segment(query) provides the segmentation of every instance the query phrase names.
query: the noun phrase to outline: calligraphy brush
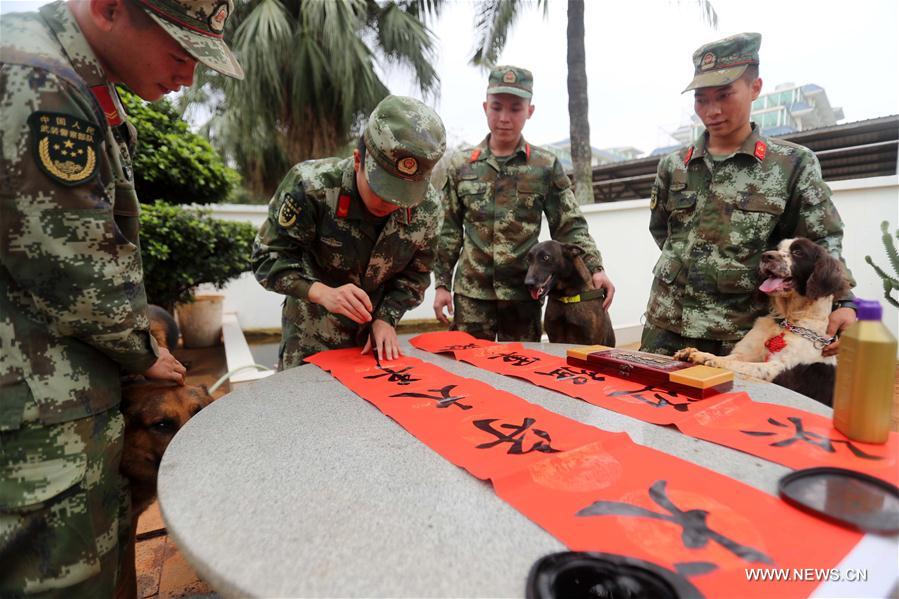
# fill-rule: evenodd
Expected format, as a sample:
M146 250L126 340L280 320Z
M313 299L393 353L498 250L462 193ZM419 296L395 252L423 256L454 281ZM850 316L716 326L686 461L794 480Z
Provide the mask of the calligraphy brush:
M368 338L371 346L371 350L375 360L376 364L379 369L381 368L381 363L379 358L379 354L376 342L373 333L373 325L369 324Z

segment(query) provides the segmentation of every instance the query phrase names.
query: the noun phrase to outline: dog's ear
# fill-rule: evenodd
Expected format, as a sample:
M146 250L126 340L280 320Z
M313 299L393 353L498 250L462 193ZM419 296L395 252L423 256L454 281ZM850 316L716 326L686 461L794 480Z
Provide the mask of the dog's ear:
M585 251L579 246L573 244L567 243L561 243L563 253L571 257L572 258L585 255Z
M818 246L819 251L813 272L807 282L805 296L813 300L832 295L839 298L846 294L849 288L848 281L842 263L828 253L826 249Z

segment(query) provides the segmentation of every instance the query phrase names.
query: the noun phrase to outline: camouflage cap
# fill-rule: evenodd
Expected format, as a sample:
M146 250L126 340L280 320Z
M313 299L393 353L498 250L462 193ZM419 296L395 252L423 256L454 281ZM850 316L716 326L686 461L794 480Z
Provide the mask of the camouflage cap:
M136 0L146 13L180 44L187 52L200 62L224 75L238 79L243 79L244 75L241 67L223 39L223 32L226 20L233 10L233 0Z
M740 33L702 46L693 53L693 61L695 70L693 79L684 91L707 87L715 87L727 85L741 77L749 65L759 65L759 50L761 42L761 33Z
M513 66L504 65L494 67L491 71L489 76L487 94L510 94L529 99L532 97L533 87L533 78L532 74L529 70Z
M369 184L374 192L383 200L404 207L414 207L423 200L428 188L431 170L443 155L446 147L444 126L439 116L422 102L408 97L390 95L380 102L371 114L363 135L366 152L364 168Z

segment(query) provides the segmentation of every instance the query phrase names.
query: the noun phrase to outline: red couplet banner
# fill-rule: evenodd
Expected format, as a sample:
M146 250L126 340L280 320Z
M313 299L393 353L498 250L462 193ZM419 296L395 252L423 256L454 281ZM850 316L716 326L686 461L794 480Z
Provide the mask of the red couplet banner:
M574 550L607 552L650 561L685 576L708 597L737 596L807 597L818 583L813 581L749 581L745 570L761 568L834 568L860 539L861 535L816 519L752 487L664 453L635 444L625 433L611 433L561 416L476 380L464 378L407 355L381 367L354 348L319 353L308 359L375 406L445 458L479 478L492 481L498 495Z
M676 426L683 434L724 445L794 469L824 466L845 468L868 474L899 485L899 435L891 432L887 444L868 444L851 441L834 428L830 418L788 407L754 401L744 392L719 394L705 399L694 399L675 392L569 365L564 358L525 348L521 343L498 343L477 339L464 332L438 332L420 335L409 341L415 348L434 353L451 353L457 359L492 372L522 379L537 385L649 423Z

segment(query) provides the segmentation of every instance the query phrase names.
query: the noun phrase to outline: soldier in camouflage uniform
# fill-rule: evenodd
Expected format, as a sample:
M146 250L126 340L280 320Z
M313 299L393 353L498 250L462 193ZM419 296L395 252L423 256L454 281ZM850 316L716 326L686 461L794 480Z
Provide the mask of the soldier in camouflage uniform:
M192 81L197 56L228 53L219 35L230 5L218 0L142 0L89 0L45 5L37 13L5 14L0 25L0 207L0 548L0 596L109 597L113 594L121 551L130 529L129 497L119 472L124 424L119 410L121 373L142 373L148 377L183 382L184 367L149 337L138 237L138 206L131 169L134 131L128 124L112 83L121 81L149 101ZM233 59L226 65L203 60L229 74L240 74ZM177 43L170 32L192 41Z
M431 170L445 151L445 129L439 116L421 102L407 97L388 96L373 111L354 155L347 159L330 158L299 163L287 174L269 204L269 215L255 239L252 261L255 275L263 287L287 296L282 314L282 338L279 350L279 369L299 366L305 357L323 350L365 345L363 354L373 348L381 358L394 359L400 355L395 327L407 310L420 304L428 284L440 218L439 200L429 181Z
M541 301L532 299L524 283L527 270L527 252L537 243L543 215L547 218L552 239L577 245L585 250L584 260L592 275L594 286L605 290L604 307L611 305L614 287L604 271L600 254L588 232L586 223L578 208L569 179L555 155L548 150L528 144L521 135L525 122L533 114L532 95L533 79L530 71L512 66L497 66L490 73L486 100L483 105L490 133L477 147L464 149L453 156L444 188L444 217L434 269L436 292L434 311L440 322L449 323L444 307L453 318L452 328L486 339L539 341L541 334Z
M695 111L707 128L695 144L662 158L651 194L650 231L662 252L653 272L654 279L648 304L641 350L671 355L683 347L692 346L716 355L728 355L737 341L750 329L755 319L768 311L767 298L756 292L758 266L763 252L774 248L781 239L804 236L826 247L834 256L840 257L843 225L824 182L816 155L805 147L763 136L749 119L752 103L759 95L762 83L758 75L760 34L744 33L702 46L694 54L695 77L685 91L695 90ZM835 302L827 335L832 335L856 319L848 297ZM825 356L837 352L838 341L825 348Z

